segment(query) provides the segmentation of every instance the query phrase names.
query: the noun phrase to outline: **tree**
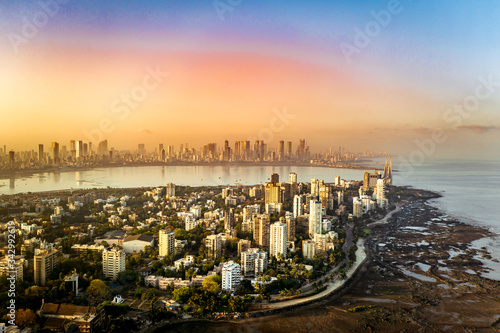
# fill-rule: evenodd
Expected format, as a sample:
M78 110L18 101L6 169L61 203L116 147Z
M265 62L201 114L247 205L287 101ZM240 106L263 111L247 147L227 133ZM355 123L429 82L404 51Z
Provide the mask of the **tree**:
M88 295L93 299L96 304L100 303L105 300L106 300L110 297L111 291L109 287L104 281L97 279L93 280L92 280L87 290Z
M21 329L25 327L33 327L36 323L36 314L30 309L20 309L16 311L16 325L18 325Z
M203 281L202 285L204 290L210 293L217 294L220 290L219 281L220 283L220 277L217 275L210 275L212 276L207 276Z
M174 290L173 295L173 299L178 302L181 303L187 303L187 302L191 296L192 292L190 288L184 287Z
M191 269L187 269L185 273L186 278L189 278L190 282L192 279L192 277L196 276L196 271L194 269L190 268Z

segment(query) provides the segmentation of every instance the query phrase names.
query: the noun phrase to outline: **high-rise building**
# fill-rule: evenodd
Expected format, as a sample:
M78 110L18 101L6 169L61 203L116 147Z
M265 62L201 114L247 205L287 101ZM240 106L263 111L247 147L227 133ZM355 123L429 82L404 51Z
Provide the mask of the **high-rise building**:
M12 170L15 166L15 152L13 151L9 151L9 165Z
M287 257L287 237L288 235L287 230L287 226L285 223L277 222L272 224L270 230L270 257L274 257L278 258L280 254L285 258Z
M312 259L315 254L315 244L313 240L304 240L303 239L302 244L303 257L308 259Z
M103 266L103 272L105 277L114 280L118 279L118 274L126 269L125 264L126 266L125 258L126 260L126 255L125 251L118 249L112 249L110 250L104 250L102 254Z
M175 253L175 233L168 230L160 230L159 233L159 256L164 257L170 255L174 255Z
M40 163L43 163L44 159L44 146L43 144L39 144L39 148L38 157Z
M266 184L265 189L265 203L283 203L284 199L284 192L280 186L275 183L270 182Z
M300 216L304 214L303 207L303 197L300 195L296 195L294 196L293 207L293 217L296 218L298 217L296 216Z
M53 162L54 165L58 165L60 161L59 158L59 143L57 142L52 142L51 147L51 155Z
M363 208L362 210L363 204L360 198L358 197L354 197L353 200L353 216L356 217L361 217L363 213Z
M364 172L363 179L363 189L367 192L369 188L373 188L376 187L378 179L382 178L382 175L377 171L376 170L373 174L368 172Z
M207 248L208 257L212 259L220 258L222 255L222 240L220 235L208 235L205 241L206 250Z
M293 154L292 151L292 142L290 141L287 142L286 152L286 156L289 160L290 159L294 156L291 155Z
M275 173L274 172L271 176L270 181L271 183L275 184L279 183L279 174Z
M341 180L340 176L336 176L335 179L335 186L340 186L341 184Z
M76 142L76 157L77 159L83 157L83 141L79 140L77 141Z
M107 156L108 154L108 144L107 140L102 140L104 141L99 142L98 147L98 154L101 156Z
M285 144L283 140L281 140L279 141L278 154L279 160L284 160L285 158Z
M34 282L36 285L45 286L46 280L57 266L58 264L58 251L53 249L43 249L38 252L34 257Z
M267 252L261 251L257 248L253 248L241 253L241 263L242 275L246 277L258 276L264 273L267 269L267 260L268 262Z
M315 234L321 234L322 230L322 203L319 201L315 200L311 200L310 202L309 225L309 234L311 238L313 238Z
M297 174L295 172L291 172L289 175L289 183L292 184L296 184L297 182Z
M142 155L146 153L145 144L138 144L138 152L141 156Z
M241 267L237 264L232 261L230 261L223 264L222 271L222 290L227 291L233 291L240 285L241 281Z
M169 197L175 197L175 184L172 183L168 183L166 186L166 196Z
M295 235L296 219L291 215L290 215L288 211L286 217L285 215L285 220L287 227L287 240L290 241L294 241L295 239Z
M224 212L224 229L228 230L232 230L234 227L234 213L233 209L229 209L231 210L229 211Z
M332 193L333 188L331 186L325 185L321 185L319 189L318 198L319 196L319 201L321 201L324 206L329 210L333 210L334 206L334 201Z
M392 184L392 160L390 156L389 158L389 163L387 163L387 156L386 158L384 168L383 177L385 184L390 185Z
M385 185L386 183L384 179L379 179L377 182L376 191L376 195L377 205L382 208L386 207L388 204L388 202L385 196Z
M342 191L338 191L337 194L338 198L337 199L339 206L344 202L344 192Z
M312 178L311 181L311 195L314 197L319 197L319 194L320 188L324 186L324 182L325 181L314 178Z
M270 216L266 214L262 214L255 217L254 222L254 234L253 236L256 243L260 246L267 248L269 247L270 235Z
M297 151L297 155L298 159L302 159L306 158L306 142L304 139L300 139L299 141L299 145Z

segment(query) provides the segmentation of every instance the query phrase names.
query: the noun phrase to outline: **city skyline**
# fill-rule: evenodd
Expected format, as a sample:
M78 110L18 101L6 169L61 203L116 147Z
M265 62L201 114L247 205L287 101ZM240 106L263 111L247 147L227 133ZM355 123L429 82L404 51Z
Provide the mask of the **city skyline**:
M444 130L446 140L436 145L436 155L447 158L499 159L500 125L496 111L500 97L500 73L498 44L500 37L493 29L500 6L495 2L472 3L388 1L346 3L279 1L240 2L223 10L208 2L148 4L132 1L98 3L90 1L58 1L57 9L40 4L46 2L6 1L0 5L0 59L4 65L0 70L0 106L3 110L0 125L0 142L16 150L30 149L32 142L45 142L56 133L59 141L68 141L75 137L88 141L100 141L96 129L119 150L142 142L151 147L163 141L178 146L187 140L194 146L201 146L208 136L216 141L258 138L263 133L267 142L275 144L283 136L295 141L307 134L311 147L323 151L336 141L354 151L384 150L405 156L418 147L415 140L429 140L437 127ZM276 124L276 112L285 112L289 117ZM456 104L465 104L464 109L454 108Z
M215 142L210 142L199 148L191 146L187 143L176 146L161 143L153 147L148 147L142 143L138 143L135 148L124 150L115 149L106 139L96 143L79 140L70 140L68 145L63 142L52 141L50 145L38 144L36 149L21 151L12 150L5 145L0 146L0 170L37 170L49 167L56 167L73 166L77 167L124 164L136 164L145 165L186 163L195 164L240 162L257 164L261 163L300 164L317 165L356 168L361 168L357 161L362 162L374 157L387 156L387 151L371 152L367 150L363 152L352 152L341 146L335 148L331 147L325 152L319 152L310 148L306 139L301 139L297 142L280 140L277 146L273 146L262 140L256 140L252 143L248 140L239 140L231 143L226 139L222 145Z

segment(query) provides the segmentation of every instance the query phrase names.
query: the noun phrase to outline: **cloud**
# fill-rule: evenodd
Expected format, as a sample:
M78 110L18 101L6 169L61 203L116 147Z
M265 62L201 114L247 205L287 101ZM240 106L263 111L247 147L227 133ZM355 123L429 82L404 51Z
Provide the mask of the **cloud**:
M414 128L413 130L420 134L427 135L431 134L433 131L433 129L432 128L424 127L420 127L418 128Z
M473 131L476 133L480 133L480 134L494 130L500 130L500 127L491 125L487 126L479 125L468 125L466 126L459 126L458 129L461 130L468 130Z

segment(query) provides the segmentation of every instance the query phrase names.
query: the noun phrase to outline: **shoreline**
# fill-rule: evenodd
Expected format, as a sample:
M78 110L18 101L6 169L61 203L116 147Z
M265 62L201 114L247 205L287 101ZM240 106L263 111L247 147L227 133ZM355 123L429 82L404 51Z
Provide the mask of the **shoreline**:
M30 177L41 174L48 173L60 173L80 171L86 171L98 169L129 167L153 167L161 166L165 167L174 166L212 166L217 167L221 166L226 167L237 167L244 166L267 167L271 166L284 167L320 167L336 169L363 170L383 170L380 168L372 168L365 165L360 165L348 163L336 165L325 165L316 163L296 162L204 162L206 163L200 162L195 163L178 161L165 163L160 162L152 163L111 164L107 164L87 166L73 166L51 167L36 169L8 170L0 170L0 180L6 179Z
M180 319L159 324L154 325L154 327L146 328L143 332L160 332L161 329L167 329L181 325L189 325L192 323L203 323L207 325L258 325L254 328L260 329L259 325L266 325L270 318L285 318L299 311L311 311L319 308L324 304L332 302L352 292L352 287L360 283L360 278L364 276L368 267L379 263L380 260L371 247L374 240L375 235L371 235L363 241L366 249L358 246L356 261L359 259L358 252L361 248L366 255L358 266L353 265L350 270L355 267L357 267L348 278L339 286L325 294L326 290L315 295L306 298L294 304L286 303L291 301L283 301L284 304L278 305L280 303L271 303L277 306L273 309L263 309L260 311L250 312L247 317L235 320L216 320L205 318L194 318L186 320ZM433 206L428 202L443 196L441 194L431 191L411 188L420 193L424 193L426 197L416 197L414 202L410 202L403 205L397 205L395 210L388 212L384 218L370 224L370 227L379 233L389 232L393 227L397 219L404 220L397 225L412 225L412 223L403 216L405 207L415 205L421 207L428 206L433 207L433 210L446 217L447 213L440 209ZM452 220L454 223L463 225L480 236L478 240L489 239L487 238L498 236L486 227L457 220ZM389 267L384 267L389 270L394 270L395 274L402 276L418 284L419 280L411 275L407 275L398 268ZM479 277L494 284L499 282L486 276L478 275ZM470 247L472 242L469 242L466 247ZM338 281L332 281L329 286L337 282ZM464 243L456 243L462 247ZM488 266L480 266L484 269Z

